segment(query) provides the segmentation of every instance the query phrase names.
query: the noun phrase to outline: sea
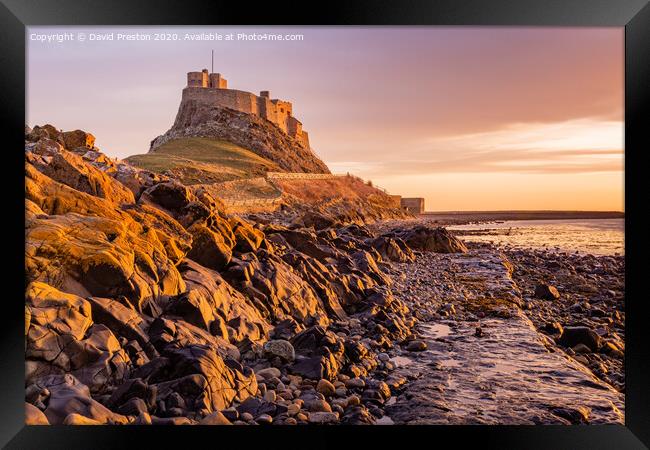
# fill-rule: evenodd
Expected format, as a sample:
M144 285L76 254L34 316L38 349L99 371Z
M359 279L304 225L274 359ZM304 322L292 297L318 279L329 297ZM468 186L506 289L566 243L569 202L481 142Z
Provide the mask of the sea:
M454 230L456 235L463 240L471 242L489 242L502 247L533 249L542 249L559 252L599 255L624 255L624 218L615 219L572 219L550 220L517 220L446 226L450 230Z

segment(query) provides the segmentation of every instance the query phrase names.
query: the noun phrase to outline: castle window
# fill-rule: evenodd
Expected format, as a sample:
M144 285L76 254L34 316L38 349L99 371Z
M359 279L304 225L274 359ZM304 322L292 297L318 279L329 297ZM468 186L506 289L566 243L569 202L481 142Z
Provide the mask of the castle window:
M281 110L279 111L284 112L284 109L282 108L279 109Z

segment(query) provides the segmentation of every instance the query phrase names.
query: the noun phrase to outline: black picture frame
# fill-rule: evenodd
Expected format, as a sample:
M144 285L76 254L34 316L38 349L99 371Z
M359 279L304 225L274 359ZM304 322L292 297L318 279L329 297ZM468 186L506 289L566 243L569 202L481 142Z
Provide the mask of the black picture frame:
M315 448L350 446L411 446L474 445L480 448L508 448L601 449L646 448L650 444L649 385L650 377L646 276L648 244L643 217L647 187L643 154L650 150L647 122L650 112L650 7L647 0L413 0L401 2L381 0L310 2L268 2L252 5L237 2L157 0L0 0L0 67L2 86L0 90L1 120L6 132L2 133L4 229L4 286L12 287L3 295L0 349L0 444L10 448L126 448L138 445L156 448L206 445L217 446L235 445L239 448L287 446ZM19 151L24 142L25 106L25 27L32 25L209 25L433 25L625 27L625 138L626 330L626 426L464 426L360 427L300 427L289 430L284 427L44 427L25 427L24 422L24 338L20 298L24 295L24 243L17 237L24 232L23 161Z

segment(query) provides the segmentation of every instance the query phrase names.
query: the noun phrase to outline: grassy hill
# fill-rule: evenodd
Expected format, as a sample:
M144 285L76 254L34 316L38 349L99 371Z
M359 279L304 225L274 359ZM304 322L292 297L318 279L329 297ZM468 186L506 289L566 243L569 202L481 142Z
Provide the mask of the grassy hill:
M127 157L127 161L134 166L175 177L186 184L201 184L216 183L244 178L261 176L268 171L282 171L278 165L244 148L226 141L208 138L197 138L191 137L172 140L156 148L155 152Z

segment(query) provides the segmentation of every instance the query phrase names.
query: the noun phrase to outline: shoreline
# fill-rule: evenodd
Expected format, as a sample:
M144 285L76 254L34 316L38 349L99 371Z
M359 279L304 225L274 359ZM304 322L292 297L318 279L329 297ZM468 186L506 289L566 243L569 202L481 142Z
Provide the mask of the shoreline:
M440 212L426 212L417 216L416 218L439 225L461 225L473 223L486 223L504 221L545 220L598 219L625 219L625 213L612 211L506 211L444 211Z

